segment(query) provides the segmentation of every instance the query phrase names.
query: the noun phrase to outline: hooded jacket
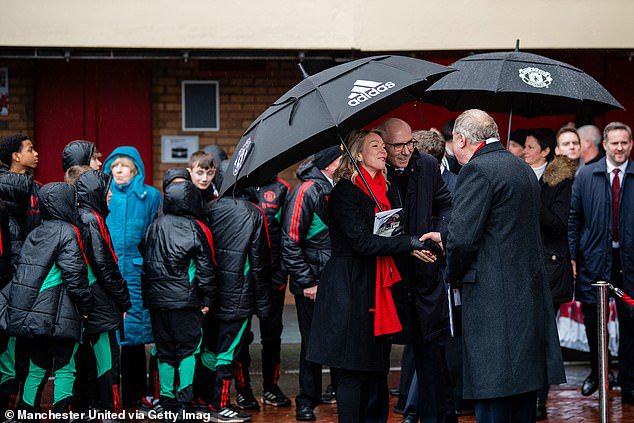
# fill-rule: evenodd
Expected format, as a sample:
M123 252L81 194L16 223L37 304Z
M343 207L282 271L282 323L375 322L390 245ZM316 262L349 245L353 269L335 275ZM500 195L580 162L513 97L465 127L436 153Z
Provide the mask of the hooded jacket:
M40 206L44 223L29 234L25 241L19 257L17 268L9 289L7 313L7 335L28 338L43 337L76 341L80 339L81 327L81 316L90 315L94 303L88 281L86 259L79 230L75 225L79 219L76 206L77 202L74 187L64 183L52 183L44 186L40 192Z
M0 290L10 281L13 272L11 264L11 239L9 229L9 213L2 200L0 198Z
M318 285L321 272L330 257L330 240L328 230L327 198L332 188L332 184L312 162L308 162L298 168L297 176L303 182L296 187L288 198L283 214L281 245L283 264L290 274L290 291L296 295L302 295L304 289Z
M208 228L200 219L202 215L202 202L199 191L190 181L169 184L165 189L163 209L163 215L159 217L149 226L142 245L143 260L142 286L144 303L147 308L165 310L200 308L211 304L214 298L216 283L216 267L212 237Z
M152 332L149 311L142 308L141 275L143 260L138 247L145 234L147 228L154 219L161 203L161 194L157 189L144 184L145 173L143 163L139 153L134 147L124 146L114 150L104 162L104 173L111 175L111 164L121 155L130 158L137 168L138 172L129 183L120 186L112 180L110 186L112 195L109 205L110 213L106 219L122 276L126 279L130 295L131 307L124 322L125 340L120 343L124 345L139 345L153 342Z
M117 258L105 220L109 212L107 206L106 199L111 177L98 170L91 170L82 174L77 180L75 185L78 197L82 236L89 265L89 273L94 274L92 289L95 302L95 308L86 322L85 328L87 333L100 333L120 328L123 321L122 314L129 309L131 305L126 281L122 277L117 264Z
M3 202L8 214L8 236L11 246L11 260L12 266L11 275L15 268L23 243L31 228L29 216L31 209L33 203L37 204L37 199L32 199L34 192L34 182L32 176L13 172L0 173L0 198Z
M268 317L270 304L269 295L270 286L268 281L270 260L269 243L264 215L254 204L245 199L228 197L223 197L210 203L205 210L207 221L214 237L218 267L218 292L211 310L213 316L222 321L243 320L256 313L261 320Z
M71 142L64 147L62 154L62 166L64 173L71 167L77 165L90 165L91 159L95 149L94 143L82 140L79 140Z

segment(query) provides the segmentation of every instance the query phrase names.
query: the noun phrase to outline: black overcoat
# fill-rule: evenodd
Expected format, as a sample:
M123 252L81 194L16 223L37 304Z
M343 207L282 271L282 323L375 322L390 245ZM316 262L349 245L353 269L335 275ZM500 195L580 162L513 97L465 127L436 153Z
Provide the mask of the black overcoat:
M545 275L540 227L540 188L534 173L528 165L505 150L498 141L480 148L460 172L454 194L454 206L447 239L447 280L453 285L462 282L463 326L463 393L465 399L479 399L504 397L537 390L547 382L551 384L564 383L565 377L549 286Z
M331 192L328 204L332 256L325 266L319 284L313 318L307 356L307 360L338 368L363 371L382 371L385 366L384 348L387 337L375 337L373 328L374 320L374 313L370 311L374 306L375 290L376 256L402 254L410 251L410 236L405 235L388 238L372 234L375 206L371 199L359 188L345 179L336 184Z

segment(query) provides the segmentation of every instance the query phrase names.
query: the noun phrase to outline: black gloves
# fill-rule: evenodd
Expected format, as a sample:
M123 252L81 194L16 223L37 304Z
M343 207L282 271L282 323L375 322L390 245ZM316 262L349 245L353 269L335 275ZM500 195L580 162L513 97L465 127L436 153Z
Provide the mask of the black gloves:
M435 256L439 257L443 255L442 249L439 244L432 240L428 239L424 241L420 241L418 237L412 236L410 239L410 250L426 250L430 252Z

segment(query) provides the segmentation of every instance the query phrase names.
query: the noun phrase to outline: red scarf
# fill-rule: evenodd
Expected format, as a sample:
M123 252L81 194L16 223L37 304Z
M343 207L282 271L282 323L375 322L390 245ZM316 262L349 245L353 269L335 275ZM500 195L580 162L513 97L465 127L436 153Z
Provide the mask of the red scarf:
M395 306L390 288L394 284L402 279L391 256L379 256L376 260L375 303L375 309L373 310L375 314L374 323L374 336L386 335L400 332L402 329ZM389 210L391 206L386 194L386 182L383 173L378 171L373 179L363 167L359 167L362 173L375 196L383 211ZM371 196L361 177L357 177L354 182L356 186L363 190L366 195ZM375 206L375 212L379 212L379 208Z

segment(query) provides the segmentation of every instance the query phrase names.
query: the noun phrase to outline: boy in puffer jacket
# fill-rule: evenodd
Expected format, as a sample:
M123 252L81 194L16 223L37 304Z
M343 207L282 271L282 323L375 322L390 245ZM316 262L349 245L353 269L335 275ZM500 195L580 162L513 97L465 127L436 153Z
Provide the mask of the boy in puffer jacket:
M30 233L24 243L17 264L16 272L10 284L6 316L7 333L24 341L30 353L30 365L20 406L31 413L38 410L42 392L51 372L55 374L53 407L55 412L68 412L72 400L75 371L74 358L80 338L84 319L91 313L94 303L87 275L87 263L79 230L75 224L79 221L75 189L71 185L63 183L50 183L41 188L39 195L40 209L44 222Z
M66 172L66 181L75 185L79 205L80 227L89 265L89 274L94 276L91 286L95 302L95 307L85 324L84 337L77 354L78 374L76 384L76 407L84 411L90 407L119 413L122 409L119 392L119 348L116 331L122 329L123 315L131 306L127 285L118 268L116 256L105 220L109 212L106 200L110 184L111 176L87 166L72 166Z
M218 293L210 313L205 319L203 344L204 348L197 370L195 391L198 409L210 414L211 421L220 422L245 422L251 419L250 415L236 410L230 403L230 386L234 373L235 361L250 318L255 313L261 319L267 319L270 309L269 293L270 289L268 276L270 263L269 243L264 215L256 206L245 199L226 196L209 203L205 209L207 221L214 234L218 267Z
M163 215L159 217L149 226L140 249L144 258L141 282L144 307L149 309L158 362L160 389L160 403L165 410L180 413L192 409L192 387L195 365L195 355L199 348L203 315L207 313L215 293L216 269L211 231L199 220L202 215L202 202L199 191L190 181L175 179L164 188ZM178 390L174 385L177 374L179 382Z

